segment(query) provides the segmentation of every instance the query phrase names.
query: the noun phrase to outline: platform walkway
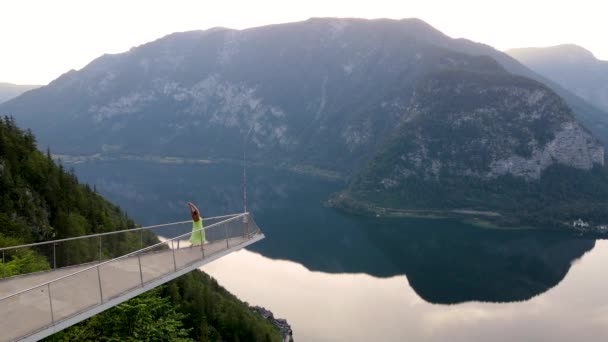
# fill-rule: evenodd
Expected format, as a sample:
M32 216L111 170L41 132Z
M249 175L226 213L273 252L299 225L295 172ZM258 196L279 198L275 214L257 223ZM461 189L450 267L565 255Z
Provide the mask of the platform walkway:
M192 246L188 241L191 232L110 260L90 263L12 277L0 280L0 341L26 340L37 340L43 338L178 277L220 257L247 246L265 237L248 213L236 215L205 228L207 243Z

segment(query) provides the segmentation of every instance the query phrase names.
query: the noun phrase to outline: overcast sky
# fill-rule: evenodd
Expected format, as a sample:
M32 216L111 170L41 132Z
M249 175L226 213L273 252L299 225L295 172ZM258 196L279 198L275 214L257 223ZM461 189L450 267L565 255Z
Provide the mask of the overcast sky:
M559 0L415 0L331 1L303 0L299 1L277 0L254 0L246 1L224 0L203 1L183 0L36 0L0 0L0 81L22 84L45 84L71 69L79 69L103 53L118 53L173 32L202 29L219 26L239 29L270 24L304 20L310 17L325 17L399 18L419 17L453 38L462 37L491 45L501 50L517 47L548 46L566 43L574 43L589 49L599 58L608 60L608 41L606 37L608 30L608 5L602 0L563 1Z

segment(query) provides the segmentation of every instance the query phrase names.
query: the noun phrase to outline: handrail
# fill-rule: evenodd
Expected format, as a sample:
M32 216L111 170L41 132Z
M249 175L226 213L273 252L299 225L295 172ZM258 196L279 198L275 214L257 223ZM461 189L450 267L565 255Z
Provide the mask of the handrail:
M11 246L5 247L0 248L0 252L15 249L38 246L48 244L64 242L71 241L88 238L95 237L110 235L127 232L133 232L143 230L147 230L162 227L188 223L193 221L188 220L186 221L182 221L170 223L141 227L108 232L99 233L68 238L53 240L27 244L15 246ZM226 215L203 218L203 220L209 220L225 218L231 218L240 214L232 214Z
M190 235L195 232L208 229L218 225L232 221L250 214L247 212L239 214L226 215L231 217L225 220L215 223L203 228L194 230L191 232L186 233L145 248L111 259L94 265L81 270L52 280L20 291L0 298L0 302L13 297L24 293L40 287L47 286L53 283L64 279L90 270L96 268L100 267L104 265L136 254L146 250L152 249L161 245L165 244L170 241L174 241L186 236ZM187 222L192 222L190 221L184 221Z

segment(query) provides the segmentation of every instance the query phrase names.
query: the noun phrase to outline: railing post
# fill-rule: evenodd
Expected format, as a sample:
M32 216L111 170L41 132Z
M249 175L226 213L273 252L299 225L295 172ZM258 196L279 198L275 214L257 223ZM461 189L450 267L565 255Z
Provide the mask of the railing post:
M51 319L53 325L55 324L54 315L53 309L51 292L50 283L47 284L47 289L49 300L50 309Z
M140 249L144 248L143 247L143 229L141 229L140 232Z
M172 249L171 247L173 257L174 267L175 271L177 271L176 260L175 253L175 249L173 247L173 243L172 245Z
M99 260L101 263L102 259L102 240L100 235L99 237Z
M203 259L205 258L204 245L204 241L202 241L201 244L202 257Z
M139 268L141 284L142 288L144 286L143 275L142 269L141 262L140 254L138 254L138 258Z
M100 304L104 303L103 302L103 295L101 279L100 271L100 267L98 266L95 268L97 269L98 279L99 288L100 300Z
M225 236L227 248L228 250L229 246L227 231L227 227L226 223L222 224L224 225Z
M243 217L244 231L244 238L248 239L250 238L248 226L249 220L248 214Z
M5 278L5 267L6 269L5 262L5 252L3 249L2 254L2 278Z
M53 243L53 269L56 269L57 268L56 259L56 243Z

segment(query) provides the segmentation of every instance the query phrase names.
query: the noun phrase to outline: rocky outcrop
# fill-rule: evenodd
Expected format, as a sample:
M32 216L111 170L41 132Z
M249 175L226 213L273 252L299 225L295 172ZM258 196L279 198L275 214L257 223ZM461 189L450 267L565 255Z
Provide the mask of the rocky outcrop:
M604 148L599 141L573 119L572 112L558 96L537 82L499 72L488 74L456 70L437 73L419 85L409 108L402 117L402 124L382 155L376 158L385 169L377 180L379 189L398 189L405 179L416 178L439 180L445 177L471 177L489 180L508 175L531 181L540 179L544 170L554 165L560 165L581 170L589 170L596 166L604 166Z
M263 317L268 321L274 325L280 330L283 337L283 341L288 342L294 342L293 336L293 332L290 326L286 319L275 318L273 313L265 308L260 306L254 306L250 308L255 312L259 314Z
M543 171L552 165L556 163L582 170L588 170L592 169L594 165L604 165L604 147L593 137L576 122L565 122L552 140L543 146L537 146L536 141L529 142L533 147L532 155L529 157L523 157L518 155L514 155L508 158L492 161L490 165L491 170L486 176L492 178L509 174L518 177L522 177L528 180L536 180L540 178Z

